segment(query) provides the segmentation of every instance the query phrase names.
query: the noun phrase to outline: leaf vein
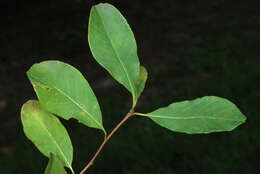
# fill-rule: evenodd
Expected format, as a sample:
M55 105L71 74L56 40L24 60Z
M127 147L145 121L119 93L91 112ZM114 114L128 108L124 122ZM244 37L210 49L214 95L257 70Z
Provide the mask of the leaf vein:
M40 123L43 128L43 130L44 128L51 139L52 139L54 144L55 144L57 148L60 152L63 157L64 157L65 161L70 168L71 168L71 166L64 153L55 139L49 131L48 129L44 124L40 118L38 116L38 119Z
M67 94L55 86L53 85L51 86L66 97L71 101L84 112L99 126L100 126L100 127L103 131L103 126L95 119L94 118L92 115L93 114L91 114L86 110L77 102L74 100ZM40 80L36 78L31 74L30 75L30 76L39 82L42 83L41 80Z
M223 118L218 118L206 116L200 116L184 117L176 117L166 116L154 115L144 114L145 116L157 118L168 119L182 120L195 119L208 119L217 120L221 119L229 121L240 121L242 120L238 120Z

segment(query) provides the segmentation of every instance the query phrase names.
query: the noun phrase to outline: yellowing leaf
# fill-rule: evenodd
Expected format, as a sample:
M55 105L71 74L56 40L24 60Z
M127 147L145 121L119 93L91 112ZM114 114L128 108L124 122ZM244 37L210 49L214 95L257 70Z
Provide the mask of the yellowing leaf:
M141 65L140 70L139 76L136 83L137 95L137 99L139 98L144 89L145 85L148 75L148 73L145 67L143 65L142 67Z
M50 158L51 154L55 155L56 157L64 163L64 166L68 167L73 172L72 165L71 167L73 156L73 148L68 134L66 130L61 123L58 118L53 115L42 108L38 101L34 100L29 100L22 106L21 113L21 117L23 128L25 134L44 155Z

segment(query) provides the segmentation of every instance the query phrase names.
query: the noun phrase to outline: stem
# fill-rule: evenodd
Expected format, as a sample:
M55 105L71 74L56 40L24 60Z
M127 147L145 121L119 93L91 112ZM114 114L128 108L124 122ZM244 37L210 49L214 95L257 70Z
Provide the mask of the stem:
M147 114L145 114L136 112L132 114L134 115L143 116L147 117Z
M103 142L98 149L95 154L89 162L80 173L80 174L84 174L88 168L92 165L93 165L94 162L97 157L103 148L104 146L111 137L119 128L120 126L121 128L122 124L132 116L133 116L134 111L132 108L127 114L120 122L117 126L116 124L116 126L107 137L106 136Z

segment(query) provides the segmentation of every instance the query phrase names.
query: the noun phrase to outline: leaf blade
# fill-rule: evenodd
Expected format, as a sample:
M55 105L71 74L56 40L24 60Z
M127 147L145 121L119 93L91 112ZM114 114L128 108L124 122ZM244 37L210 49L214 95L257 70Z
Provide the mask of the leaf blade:
M113 6L109 4L105 3L101 3L97 5L92 7L90 15L89 24L89 29L88 39L91 51L94 57L98 63L102 66L120 83L132 93L133 99L133 103L136 103L137 99L137 92L135 84L138 78L139 74L139 59L137 55L137 48L133 33L126 20L117 9Z
M68 134L66 130L58 119L53 115L41 107L39 102L35 100L29 100L22 106L21 113L21 118L24 132L28 139L30 139L43 155L48 156L46 157L50 158L52 153L59 158L64 164L67 167L73 172L72 166L71 166L73 158L73 148Z
M51 153L49 161L44 174L67 174L66 170L64 169L64 165L62 163L56 156Z
M106 135L105 129L102 124L102 117L99 105L95 95L88 83L84 77L77 69L70 65L59 61L50 60L35 64L27 71L27 75L32 84L41 104L44 108L50 112L55 114L65 119L75 118L87 126L103 130Z
M140 66L140 71L139 76L136 82L137 94L137 99L139 98L145 87L146 82L148 75L148 73L145 67L144 66Z
M169 129L170 130L189 134L206 133L228 131L232 130L241 124L245 122L246 118L233 103L223 98L211 96L204 97L189 101L185 101L181 102L173 103L167 107L160 108L150 113L146 114L138 114L148 117L161 126Z

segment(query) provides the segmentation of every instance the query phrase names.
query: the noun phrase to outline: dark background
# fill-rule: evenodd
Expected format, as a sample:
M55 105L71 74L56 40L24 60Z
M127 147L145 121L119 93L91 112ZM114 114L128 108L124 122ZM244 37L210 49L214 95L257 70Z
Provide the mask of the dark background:
M241 174L245 173L254 174L259 173L260 147L260 89L260 57L260 1L214 0L180 0L148 1L133 0L129 1L115 0L109 2L117 7L127 19L136 37L141 64L147 68L149 75L145 91L140 99L136 111L145 113L174 102L209 95L214 95L227 98L236 104L247 117L247 122L232 132L216 133L205 135L190 135L171 132L155 124L150 120L143 118L132 118L112 137L88 172L90 174L112 173L137 174L227 174L232 173ZM131 105L131 97L128 91L112 79L112 77L95 62L90 53L87 38L87 26L90 7L101 1L51 0L0 0L0 19L0 174L43 173L48 161L24 135L20 119L20 109L23 103L36 96L25 74L31 65L44 60L55 59L67 62L79 69L84 75L92 87L99 101L103 114L104 126L108 132L119 122L128 111ZM102 132L97 130L86 127L74 120L63 121L71 137L74 148L74 157L73 166L77 174L86 165L102 141Z

